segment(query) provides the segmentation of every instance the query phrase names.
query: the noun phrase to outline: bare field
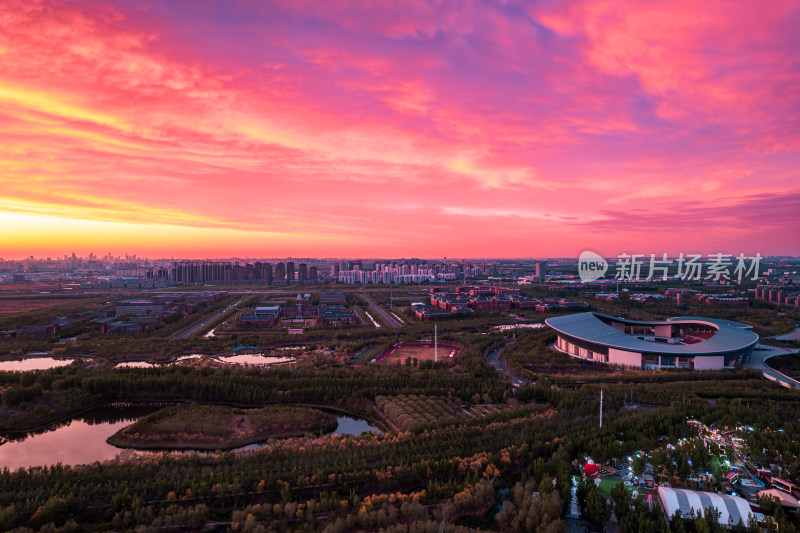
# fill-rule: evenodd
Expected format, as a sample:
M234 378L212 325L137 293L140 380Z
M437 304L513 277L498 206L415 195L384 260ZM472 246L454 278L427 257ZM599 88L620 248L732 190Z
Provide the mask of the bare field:
M5 314L29 311L51 306L55 305L59 305L71 302L67 299L38 299L0 299L0 314Z
M392 348L380 356L377 360L379 362L385 362L394 363L399 360L402 362L408 357L422 361L428 360L433 361L435 358L435 349L433 343L404 343ZM449 344L439 343L438 350L438 358L441 361L451 358L457 357L461 350L460 346Z
M60 284L56 281L22 281L20 282L12 282L0 284L0 291L6 292L7 291L30 291L53 290L57 290Z

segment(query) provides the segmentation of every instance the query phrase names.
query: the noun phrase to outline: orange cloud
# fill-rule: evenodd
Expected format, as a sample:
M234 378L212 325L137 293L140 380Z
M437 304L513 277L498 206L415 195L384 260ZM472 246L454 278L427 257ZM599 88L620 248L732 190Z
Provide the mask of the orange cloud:
M787 2L732 7L727 2L586 2L457 6L422 2L379 8L349 2L269 3L242 1L226 4L224 16L206 4L6 2L0 8L0 139L0 216L7 230L0 237L0 256L29 255L34 250L54 255L90 247L155 255L303 255L466 256L575 255L585 248L652 246L678 251L681 236L704 251L717 245L696 232L691 217L700 214L717 241L746 248L768 245L761 253L797 253L791 226L740 228L758 223L747 211L765 212L757 194L790 203L798 189L800 85L796 60L798 12ZM646 233L634 220L646 209ZM628 212L633 228L623 227Z

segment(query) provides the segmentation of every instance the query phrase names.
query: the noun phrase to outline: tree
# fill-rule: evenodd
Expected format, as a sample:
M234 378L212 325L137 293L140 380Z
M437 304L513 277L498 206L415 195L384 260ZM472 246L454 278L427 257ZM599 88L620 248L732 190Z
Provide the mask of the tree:
M689 465L686 455L682 454L679 456L677 469L678 471L678 475L682 483L685 483L689 477L691 473L691 465Z
M671 533L686 533L686 527L684 521L683 516L680 509L676 509L674 513L670 519L669 525Z
M600 495L596 487L592 486L589 490L586 500L586 506L587 518L591 525L602 532L606 522L610 519L611 513L611 507L606 498Z
M662 449L655 452L651 455L650 461L656 473L663 473L665 468L667 464L667 451Z
M52 522L57 525L65 523L68 519L73 518L75 513L80 510L80 505L71 495L65 498L61 497L53 496L46 501L44 505L40 506L31 518L32 522L40 525L44 525Z
M633 500L629 492L622 482L620 482L612 488L611 493L612 498L615 504L615 512L619 522L622 522L623 518L630 514Z
M643 473L645 469L647 461L646 457L643 455L640 456L638 455L633 458L631 465L632 471L636 477L640 477Z
M11 529L14 523L15 519L15 509L14 505L10 505L6 507L0 507L0 530L7 531Z

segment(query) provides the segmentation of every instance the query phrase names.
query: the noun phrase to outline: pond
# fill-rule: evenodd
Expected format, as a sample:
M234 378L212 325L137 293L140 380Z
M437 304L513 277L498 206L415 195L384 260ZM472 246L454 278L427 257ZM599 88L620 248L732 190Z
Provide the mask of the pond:
M108 444L106 440L122 428L159 408L154 406L127 406L125 407L107 407L95 410L81 417L44 431L12 437L19 440L11 440L0 445L0 469L7 466L9 470L60 463L65 464L85 464L113 459L120 453L133 453ZM344 416L337 417L338 425L332 434L358 436L364 431L382 432L378 427L371 425L367 421ZM259 449L264 444L252 444L233 451L243 451Z
M203 357L216 361L227 364L255 365L264 366L290 362L294 362L295 358L287 356L273 356L255 353L257 354L242 354L230 356L218 355L193 354L181 356L171 363L188 362L193 362ZM160 365L157 363L151 363L143 361L130 361L116 364L116 368L148 368Z
M149 368L154 366L154 364L142 361L132 361L128 362L118 363L115 368Z
M37 357L39 356L15 360L8 360L0 361L0 371L19 371L19 372L50 369L69 365L74 361L83 360L79 358Z
M337 428L329 434L335 435L346 435L359 436L362 432L371 431L377 434L382 433L381 429L368 423L366 420L343 416L337 417ZM234 451L245 451L256 450L264 447L264 444L256 443L235 449Z
M233 356L218 356L217 359L225 363L232 364L265 365L270 365L295 361L294 357L283 356L268 356L261 354L240 354Z
M545 325L541 323L516 323L518 324L499 325L492 328L498 330L505 331L517 328L530 328L537 329L545 327Z
M105 442L107 438L139 418L154 411L158 407L127 407L123 408L107 407L94 410L82 417L46 430L25 435L11 436L11 440L0 445L0 468L7 467L11 470L23 467L62 463L63 464L84 464L112 459L123 451Z
M200 356L197 354L191 354L193 355L182 356L169 363L153 363L145 361L132 361L117 363L114 368L150 368L160 366L166 364L170 364L179 362L188 361L199 359Z
M370 431L374 433L382 433L381 429L368 423L366 420L342 416L337 418L338 427L331 433L335 435L350 435L357 436L366 431Z

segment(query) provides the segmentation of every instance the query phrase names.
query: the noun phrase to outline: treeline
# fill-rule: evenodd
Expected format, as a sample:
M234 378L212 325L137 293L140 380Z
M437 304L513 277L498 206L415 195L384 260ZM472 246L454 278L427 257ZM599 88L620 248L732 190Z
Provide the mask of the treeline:
M463 370L430 370L403 366L377 365L355 368L303 366L299 367L194 369L181 366L140 369L85 369L76 365L49 370L22 374L0 373L0 383L10 385L2 396L3 408L0 412L0 428L17 429L34 427L89 407L113 402L183 400L251 405L286 403L336 404L345 400L374 399L379 395L395 395L452 396L467 404L476 396L486 401L499 402L511 396L512 390L508 383L492 375L494 369L481 367L475 371Z
M559 456L561 467L549 467L553 476L569 463L559 451L559 439L564 433L564 422L555 417L516 418L504 422L476 420L475 425L442 427L417 433L389 434L365 438L329 436L316 439L299 438L276 441L257 451L237 455L163 454L77 467L57 466L0 473L0 507L14 507L14 525L45 526L45 517L59 526L71 520L101 528L148 525L172 505L194 510L201 504L213 514L230 513L232 508L269 504L269 519L293 528L306 522L307 515L296 515L302 505L316 509L312 530L344 524L353 519L362 525L362 512L380 511L381 506L369 508L364 505L368 495L420 492L418 500L426 509L443 501L452 503L450 520L457 518L459 493L474 489L483 480L527 472L547 470L535 458ZM491 498L487 494L471 501L465 508L482 510ZM561 490L568 489L568 475L559 479ZM434 517L428 510L417 518L424 521ZM363 523L365 531L383 521ZM295 502L291 516L285 512L289 503ZM283 512L276 515L273 507L279 503ZM322 513L319 504L327 501Z

